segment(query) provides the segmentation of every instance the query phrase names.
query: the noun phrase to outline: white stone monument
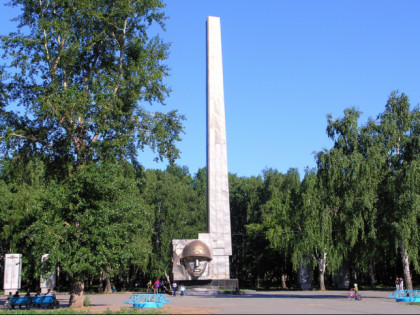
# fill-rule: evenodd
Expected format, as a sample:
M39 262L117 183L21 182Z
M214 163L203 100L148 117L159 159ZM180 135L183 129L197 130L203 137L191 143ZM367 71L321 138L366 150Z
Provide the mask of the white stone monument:
M232 253L228 174L226 138L224 94L220 17L208 17L207 24L207 164L208 202L207 206L208 214L208 233L200 233L197 240L173 240L173 273L175 281L190 280L211 280L211 286L222 288L235 288L238 279L230 279L230 270L229 257Z
M22 254L5 254L4 277L4 284L3 286L5 295L9 295L9 292L15 293L16 291L21 289L21 281L22 259Z
M216 17L208 17L207 26L207 160L208 194L208 226L209 238L213 252L213 256L214 276L218 279L230 279L229 266L229 256L232 255L230 212L227 155L224 94L220 18Z
M48 288L49 289L53 290L55 288L56 284L56 272L54 269L54 272L51 272L47 274L43 275L40 276L40 282L41 294L44 294L48 292ZM42 263L48 258L49 254L44 254L43 256L42 254L41 263Z
M309 258L304 256L301 259L300 265L298 269L298 283L299 283L302 290L308 290L312 289L312 269L311 265L310 260Z
M350 285L350 271L347 263L343 263L342 265L333 278L334 282L337 286L338 289L349 289Z

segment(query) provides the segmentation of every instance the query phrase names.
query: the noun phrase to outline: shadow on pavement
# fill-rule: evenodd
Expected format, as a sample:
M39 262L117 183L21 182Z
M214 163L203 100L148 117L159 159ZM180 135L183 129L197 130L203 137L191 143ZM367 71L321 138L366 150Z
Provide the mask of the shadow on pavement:
M309 294L305 295L293 294L256 294L234 295L204 295L199 297L206 298L245 298L250 299L248 298L262 299L266 298L285 299L326 299L345 300L349 297L344 292L343 295L338 295L316 294ZM373 297L365 296L361 293L363 298L376 299L382 299L382 297Z

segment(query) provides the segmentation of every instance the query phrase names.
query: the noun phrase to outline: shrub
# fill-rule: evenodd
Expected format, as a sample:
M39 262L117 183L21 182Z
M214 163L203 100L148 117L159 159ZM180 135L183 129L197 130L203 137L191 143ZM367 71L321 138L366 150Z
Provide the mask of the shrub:
M86 307L89 306L91 302L90 297L91 296L87 296L84 298L83 305L84 306Z

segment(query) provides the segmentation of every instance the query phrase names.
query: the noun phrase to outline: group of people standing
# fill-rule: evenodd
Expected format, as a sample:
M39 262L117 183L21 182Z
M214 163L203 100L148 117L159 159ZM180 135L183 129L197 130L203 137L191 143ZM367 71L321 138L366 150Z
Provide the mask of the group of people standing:
M168 290L165 286L165 282L158 279L156 279L156 280L152 285L152 280L149 280L148 284L147 282L147 292L149 292L153 290L153 293L158 294L156 293L163 292L168 292ZM173 289L173 296L176 296L176 293L178 289L178 286L176 282L175 281L172 285ZM182 285L180 288L180 294L182 297L185 293L185 286Z
M158 279L156 279L156 281L152 283L152 280L149 280L148 284L147 282L147 292L149 292L153 290L153 293L158 294L156 293L163 292L168 292L168 290L165 286L165 282ZM176 292L178 291L178 286L176 282L175 281L172 285L173 291L173 296L176 296ZM185 286L182 285L180 289L181 289L181 294L179 295L183 296L185 293Z
M397 291L401 291L404 292L404 280L403 278L399 278L397 277L395 281L396 289Z
M147 282L147 292L153 291L153 293L165 292L169 291L168 290L165 285L165 281L163 280L161 281L157 278L155 282L152 283L152 280L149 280L148 284Z
M172 286L173 288L173 295L175 298L176 294L178 288L177 283L174 282ZM180 290L181 293L180 294L182 297L185 293L185 286L181 285Z

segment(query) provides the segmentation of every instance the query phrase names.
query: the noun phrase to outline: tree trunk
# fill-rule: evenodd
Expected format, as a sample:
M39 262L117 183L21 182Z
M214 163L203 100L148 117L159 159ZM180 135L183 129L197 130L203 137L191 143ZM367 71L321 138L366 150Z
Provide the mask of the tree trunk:
M404 279L404 285L405 289L412 290L413 290L412 280L411 278L409 260L409 256L407 250L404 248L403 244L400 244L400 249L402 260L403 269Z
M112 293L112 290L110 281L109 277L106 277L106 283L104 293Z
M57 266L57 270L56 283L56 291L60 291L60 266Z
M69 306L72 308L78 308L83 307L83 303L84 297L83 293L84 291L84 281L74 280L71 289L70 295Z
M317 259L318 268L319 272L319 282L321 292L326 290L325 286L325 282L324 277L325 279L326 261L326 251L324 250L322 254L322 257L318 258Z
M371 259L370 262L370 275L371 289L375 289L376 287L375 270L375 264L373 259Z
M351 281L354 285L354 283L358 283L358 276L356 270L355 271L354 267L353 265L352 275L352 279ZM352 287L352 284L351 285Z
M282 274L281 278L282 284L282 289L287 289L287 283L286 285L287 276L286 274Z
M168 289L172 291L172 287L169 276L168 275L166 271L166 270L165 268L164 272L168 285Z
M99 293L103 293L104 292L104 288L103 284L104 280L103 273L101 272L100 271L98 290Z
M133 266L133 269L130 273L129 271L130 277L130 290L134 289L133 288L133 286L137 288L137 283L136 279L137 281L138 268L137 266Z

